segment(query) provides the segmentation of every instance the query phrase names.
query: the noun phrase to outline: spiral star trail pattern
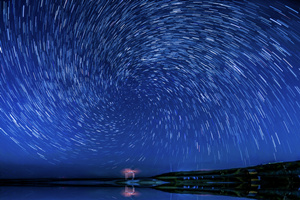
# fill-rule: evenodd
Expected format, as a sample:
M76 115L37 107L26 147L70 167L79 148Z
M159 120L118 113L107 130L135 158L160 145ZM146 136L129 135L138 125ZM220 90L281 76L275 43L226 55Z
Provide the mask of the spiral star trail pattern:
M43 0L37 1L24 1L12 0L0 2L0 161L7 164L70 165L81 165L85 169L99 169L97 173L101 175L128 167L138 168L151 174L170 170L186 170L204 168L218 168L253 165L274 161L283 161L299 159L300 125L300 24L299 5L289 1L182 1L178 0L170 1L106 1L102 0L64 1Z

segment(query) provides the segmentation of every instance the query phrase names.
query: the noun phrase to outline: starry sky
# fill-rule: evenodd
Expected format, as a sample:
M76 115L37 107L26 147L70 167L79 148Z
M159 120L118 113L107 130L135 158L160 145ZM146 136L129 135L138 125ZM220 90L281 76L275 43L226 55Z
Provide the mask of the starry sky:
M197 1L169 0L150 1L146 0L133 1L109 0L36 0L9 0L0 2L0 177L122 177L121 170L125 168L138 169L141 176L149 176L171 171L209 169L221 169L233 167L242 167L272 162L300 160L300 4L295 1L277 0L258 1L208 0Z

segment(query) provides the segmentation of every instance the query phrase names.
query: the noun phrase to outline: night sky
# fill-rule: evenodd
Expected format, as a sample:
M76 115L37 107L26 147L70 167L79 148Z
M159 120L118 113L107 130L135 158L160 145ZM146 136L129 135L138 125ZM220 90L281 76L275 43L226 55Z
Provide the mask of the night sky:
M125 168L138 169L141 176L149 176L171 171L210 169L219 169L250 166L272 162L300 160L300 4L295 1L252 0L242 1L223 0L204 1L162 0L153 1L71 0L7 0L0 2L0 178L35 177L122 177L121 170Z

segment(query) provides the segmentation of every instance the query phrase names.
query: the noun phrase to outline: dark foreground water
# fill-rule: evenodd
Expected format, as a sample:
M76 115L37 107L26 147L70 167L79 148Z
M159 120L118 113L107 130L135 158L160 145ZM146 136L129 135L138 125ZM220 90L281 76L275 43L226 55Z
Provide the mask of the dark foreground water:
M11 200L51 200L55 199L68 200L128 200L132 199L147 200L208 200L243 200L247 198L239 198L219 196L203 195L176 194L172 194L159 191L151 189L140 188L135 191L138 192L138 196L134 196L128 197L124 196L124 188L107 188L85 187L86 188L78 187L43 187L45 188L37 187L0 187L0 199Z

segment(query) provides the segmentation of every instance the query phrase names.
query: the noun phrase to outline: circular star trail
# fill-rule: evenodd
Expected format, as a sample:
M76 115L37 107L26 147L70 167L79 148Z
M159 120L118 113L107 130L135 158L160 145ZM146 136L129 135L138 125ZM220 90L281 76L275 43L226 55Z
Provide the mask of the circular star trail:
M49 0L31 1L12 0L0 2L0 128L2 161L17 161L21 157L29 158L28 162L69 163L85 163L109 168L138 167L144 164L150 166L173 166L178 169L192 169L205 166L200 163L215 163L206 166L220 168L226 163L241 165L251 165L266 162L299 159L300 101L300 23L299 6L287 1L151 1L87 1L53 1Z

